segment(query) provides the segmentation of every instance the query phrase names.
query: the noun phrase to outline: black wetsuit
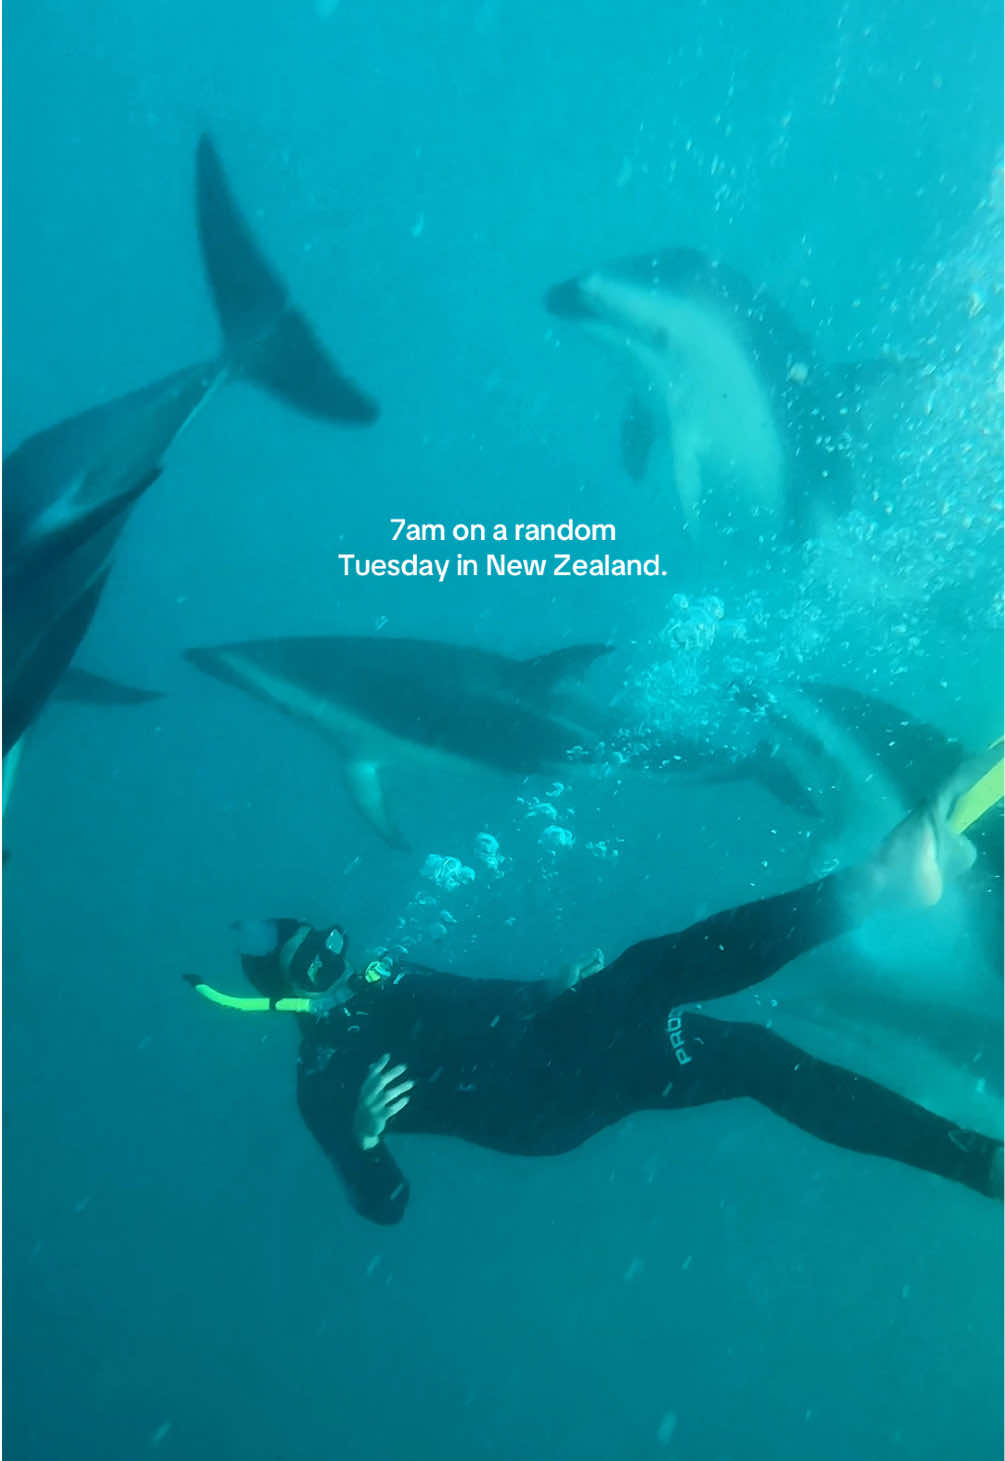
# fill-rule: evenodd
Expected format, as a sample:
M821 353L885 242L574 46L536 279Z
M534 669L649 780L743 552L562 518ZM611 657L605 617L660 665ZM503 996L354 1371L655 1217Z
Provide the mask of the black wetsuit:
M344 1005L323 1018L303 1018L297 1097L306 1123L337 1169L358 1212L381 1224L401 1220L410 1189L385 1140L364 1152L353 1137L353 1116L368 1068L385 1053L416 1083L408 1105L394 1118L388 1133L439 1133L505 1152L536 1156L565 1152L636 1110L670 1110L739 1097L750 1097L817 1137L845 1148L898 1160L989 1194L991 1159L1000 1142L959 1128L866 1078L810 1056L757 1024L723 1021L678 1007L737 992L766 978L798 955L850 928L840 874L804 889L723 912L682 932L635 944L601 972L555 998L545 983L476 979L405 967L397 979L360 987Z

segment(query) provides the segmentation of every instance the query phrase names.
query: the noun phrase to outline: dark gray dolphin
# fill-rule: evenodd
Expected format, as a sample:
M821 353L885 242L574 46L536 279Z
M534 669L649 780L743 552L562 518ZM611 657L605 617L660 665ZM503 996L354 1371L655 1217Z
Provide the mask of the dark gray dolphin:
M363 426L377 419L378 405L338 370L260 251L233 198L211 140L203 136L196 152L196 202L202 254L223 332L223 350L214 360L177 372L152 385L68 419L29 438L5 460L3 502L3 749L6 753L33 720L69 664L94 615L111 563L111 555L131 507L158 477L165 452L215 388L228 379L251 380L306 414L334 423Z
M669 468L668 495L676 495L684 527L694 536L738 532L807 536L849 505L851 486L850 452L860 391L891 368L883 361L824 368L807 339L775 301L740 274L692 249L671 249L605 266L552 287L544 301L551 314L576 322L630 359L637 380L622 425L622 456L629 476L642 479L662 445L662 463Z
M571 770L569 752L575 748L581 760L598 762L616 748L620 726L614 712L567 689L566 682L582 674L612 646L597 644L576 645L524 660L444 642L384 637L333 636L265 640L185 651L185 658L198 669L255 697L319 731L339 752L352 801L370 826L392 846L405 845L385 801L380 772L387 765L404 765L416 775L475 767L518 775ZM676 741L669 749L650 748L644 770L655 774L692 772L705 779L753 778L801 811L816 811L773 748L761 748L751 758L732 764L725 753L703 744Z

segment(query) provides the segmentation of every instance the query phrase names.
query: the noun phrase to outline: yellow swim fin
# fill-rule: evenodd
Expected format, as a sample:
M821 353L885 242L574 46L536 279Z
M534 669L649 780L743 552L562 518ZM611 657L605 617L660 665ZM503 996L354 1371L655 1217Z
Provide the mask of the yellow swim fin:
M958 835L963 833L1005 795L1005 761L1002 749L1005 737L1000 737L988 750L999 749L998 759L975 783L958 797L948 820L949 829Z

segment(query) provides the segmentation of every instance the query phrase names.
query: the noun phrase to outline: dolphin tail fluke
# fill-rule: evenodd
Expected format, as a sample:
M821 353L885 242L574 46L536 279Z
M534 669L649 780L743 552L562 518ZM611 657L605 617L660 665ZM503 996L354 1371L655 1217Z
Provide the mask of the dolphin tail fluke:
M235 201L212 140L203 135L198 146L196 188L199 232L205 267L224 336L228 362L235 373L251 380L306 414L332 421L363 424L374 422L380 412L377 403L340 372L302 315L292 306L285 286L263 255Z
M407 850L407 846L386 805L379 769L373 761L357 758L346 761L344 768L344 774L347 791L358 812L380 837L392 847L399 850Z

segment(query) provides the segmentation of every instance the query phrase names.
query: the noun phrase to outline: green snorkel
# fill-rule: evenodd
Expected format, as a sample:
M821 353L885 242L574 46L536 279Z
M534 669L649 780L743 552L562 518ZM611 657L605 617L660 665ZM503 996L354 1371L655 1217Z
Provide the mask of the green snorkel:
M205 983L197 975L183 975L185 982L191 985L203 998L221 1007L241 1012L274 1012L303 1014L322 1013L333 1005L324 996L304 997L285 997L272 1000L261 996L232 996L220 991Z
M331 992L310 996L287 996L271 999L264 996L233 996L218 990L204 982L196 975L187 974L182 978L206 1000L223 1008L240 1012L275 1012L321 1016L337 1006L343 1001ZM362 978L368 984L378 984L393 973L393 962L390 955L383 955L370 961L362 972Z

